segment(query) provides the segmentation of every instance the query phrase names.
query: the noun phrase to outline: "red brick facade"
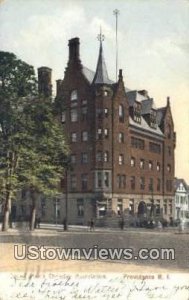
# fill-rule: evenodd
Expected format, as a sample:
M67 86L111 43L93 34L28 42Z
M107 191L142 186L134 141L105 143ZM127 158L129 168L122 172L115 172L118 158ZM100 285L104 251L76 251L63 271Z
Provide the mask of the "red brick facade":
M174 157L175 139L174 126L171 114L169 98L165 107L158 109L154 109L154 100L147 95L146 91L131 91L125 88L122 76L122 70L120 70L118 82L112 82L108 78L101 45L96 73L83 67L79 55L79 38L69 40L69 59L63 80L57 80L57 101L68 142L70 146L70 152L73 169L68 172L68 183L69 217L71 223L85 223L91 218L98 218L104 215L129 214L134 216L147 215L169 219L174 213L173 201L174 197L173 183L174 179ZM138 211L139 202L145 203L142 210Z

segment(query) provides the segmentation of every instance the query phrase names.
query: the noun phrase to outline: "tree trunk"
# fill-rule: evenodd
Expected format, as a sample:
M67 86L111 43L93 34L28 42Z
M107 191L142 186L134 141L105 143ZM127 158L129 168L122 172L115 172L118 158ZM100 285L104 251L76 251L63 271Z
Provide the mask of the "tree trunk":
M7 191L6 200L5 204L4 213L2 227L2 231L7 231L9 228L9 220L10 216L11 204L11 195L10 191Z
M33 192L31 192L32 204L31 220L30 221L30 230L33 231L36 227L36 202L35 193Z

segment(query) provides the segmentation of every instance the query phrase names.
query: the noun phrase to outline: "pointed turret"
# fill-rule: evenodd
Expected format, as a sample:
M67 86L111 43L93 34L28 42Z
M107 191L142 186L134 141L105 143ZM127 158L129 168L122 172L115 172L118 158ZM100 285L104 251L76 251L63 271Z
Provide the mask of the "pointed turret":
M108 74L106 66L104 57L103 52L102 42L104 37L103 36L100 31L99 40L100 42L99 55L96 70L95 75L93 81L94 84L111 84L112 82L113 81L109 80Z

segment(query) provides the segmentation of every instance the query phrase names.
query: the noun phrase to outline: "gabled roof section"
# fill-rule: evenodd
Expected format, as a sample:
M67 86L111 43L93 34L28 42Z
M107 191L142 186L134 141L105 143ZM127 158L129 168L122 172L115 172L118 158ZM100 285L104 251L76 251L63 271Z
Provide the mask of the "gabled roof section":
M178 188L179 190L180 185L182 184L186 192L188 192L189 190L188 191L188 186L186 182L183 178L175 178L174 181L175 192Z
M157 109L157 124L160 125L161 125L162 122L164 118L166 110L166 107L162 107L162 108Z
M102 42L101 40L100 44L99 55L96 70L93 82L95 84L112 84L113 82L109 79L107 70L103 53Z

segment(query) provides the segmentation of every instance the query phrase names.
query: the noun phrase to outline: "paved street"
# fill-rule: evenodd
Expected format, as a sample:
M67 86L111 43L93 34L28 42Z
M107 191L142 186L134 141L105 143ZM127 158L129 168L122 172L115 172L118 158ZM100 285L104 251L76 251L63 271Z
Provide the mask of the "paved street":
M174 248L175 250L176 257L175 261L157 260L140 260L124 261L126 260L110 262L113 264L119 264L120 266L124 264L133 264L140 267L151 267L155 270L157 268L163 268L175 271L177 270L187 272L189 269L189 233L183 233L179 234L176 230L162 232L147 230L140 230L138 231L134 229L122 231L116 230L109 230L97 229L93 232L91 232L86 228L82 230L78 228L75 231L73 227L70 231L65 232L60 229L56 230L38 229L32 233L26 230L25 231L11 230L7 233L0 233L0 241L1 253L9 249L10 244L12 248L14 244L42 245L50 247L77 248L90 248L96 246L99 248L133 248L136 255L140 248ZM13 249L8 253L13 256ZM1 260L4 258L1 256Z

